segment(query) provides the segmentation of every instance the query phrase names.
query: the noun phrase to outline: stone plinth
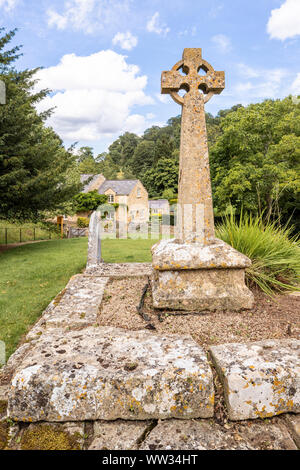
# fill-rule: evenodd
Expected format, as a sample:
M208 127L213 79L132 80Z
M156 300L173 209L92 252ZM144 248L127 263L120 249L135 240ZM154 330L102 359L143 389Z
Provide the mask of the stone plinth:
M233 343L210 347L212 358L224 387L224 393L230 420L240 420L271 417L286 412L300 413L300 341L293 339L286 340L267 340L245 344Z
M160 241L152 249L152 254L154 273L152 284L153 302L155 308L191 311L218 310L238 310L252 308L254 300L253 295L245 285L245 268L251 265L251 261L246 257L222 241L216 239L214 244L206 245L195 243L180 243L175 239Z
M8 414L11 419L24 422L48 421L61 422L70 421L126 419L133 420L176 418L186 419L201 417L205 418L214 416L214 390L212 373L204 350L195 343L190 336L164 335L153 334L148 331L130 331L109 327L94 327L71 331L55 328L42 335L19 366L13 378L8 403Z

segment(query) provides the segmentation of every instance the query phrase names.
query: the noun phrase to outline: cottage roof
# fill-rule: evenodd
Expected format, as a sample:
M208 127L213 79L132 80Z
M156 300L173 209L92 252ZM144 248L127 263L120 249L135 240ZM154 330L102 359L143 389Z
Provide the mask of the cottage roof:
M84 193L86 193L90 191L92 186L94 182L96 182L99 177L103 175L99 174L95 174L97 175L91 174L82 174L81 173L80 178L81 183L84 183L85 185L82 191Z
M140 180L106 180L100 187L98 190L99 195L100 194L104 194L108 189L112 189L117 195L129 195L133 189L139 181Z

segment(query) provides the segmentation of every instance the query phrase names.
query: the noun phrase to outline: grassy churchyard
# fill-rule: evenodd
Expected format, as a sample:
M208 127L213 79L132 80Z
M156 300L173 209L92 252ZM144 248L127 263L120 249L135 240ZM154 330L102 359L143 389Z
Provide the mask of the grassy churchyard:
M13 353L22 337L39 317L43 311L51 301L66 285L71 276L82 271L85 267L87 256L87 238L76 238L29 244L15 248L0 253L1 265L0 296L0 337L6 344L7 358ZM156 240L115 240L107 239L102 242L103 259L107 262L142 262L151 261L150 247L154 244Z

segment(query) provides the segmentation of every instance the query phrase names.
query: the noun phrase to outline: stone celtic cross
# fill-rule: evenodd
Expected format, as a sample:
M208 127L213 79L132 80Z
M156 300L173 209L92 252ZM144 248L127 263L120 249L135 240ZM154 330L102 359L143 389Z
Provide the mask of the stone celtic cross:
M211 65L202 59L202 50L198 48L185 48L182 60L176 63L171 70L162 72L161 83L161 93L170 94L177 104L182 105L181 135L180 153L177 226L180 240L186 243L198 242L206 245L214 242L214 222L210 175L204 104L215 94L220 94L225 87L225 72L215 71ZM184 89L186 93L182 98L178 93L180 89Z

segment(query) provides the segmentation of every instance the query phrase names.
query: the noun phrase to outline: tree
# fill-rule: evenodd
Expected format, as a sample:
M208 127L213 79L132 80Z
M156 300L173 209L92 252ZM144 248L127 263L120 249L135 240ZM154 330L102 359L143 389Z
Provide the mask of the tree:
M122 135L115 141L110 145L109 149L109 153L114 164L119 166L119 168L124 168L130 166L130 161L139 142L140 138L136 135L132 133L126 132Z
M98 173L99 173L103 174L106 179L116 179L117 175L120 170L119 166L113 162L111 157L110 154L104 153L101 154L100 153L96 159L96 161L100 163L98 163Z
M4 219L29 220L35 220L44 215L45 211L62 211L65 202L71 199L80 189L81 185L68 181L67 173L74 163L74 157L71 151L65 150L61 140L55 132L50 128L45 127L45 121L50 114L52 110L38 114L34 106L48 94L49 90L43 90L38 93L33 93L32 89L36 81L34 77L38 69L28 70L18 72L12 65L19 55L17 54L19 47L6 51L4 50L15 34L15 30L6 34L0 38L0 79L6 84L6 104L0 107L0 218Z
M166 189L171 189L175 195L177 194L178 188L178 162L172 159L160 159L154 169L149 169L144 175L142 181L145 186L148 190L150 197L154 197L161 196Z
M287 217L299 208L299 197L300 183L299 179L300 161L300 106L293 103L290 96L282 100L267 100L262 103L250 105L246 108L240 107L235 111L225 115L221 121L222 133L211 152L211 169L215 206L222 212L230 203L239 211L243 208L248 211L262 213L264 210L268 217L276 217L283 214Z
M79 149L77 156L78 167L81 175L82 174L98 174L99 172L99 165L95 159L94 158L93 153L93 149L88 146L84 146Z
M137 178L141 178L145 172L153 166L155 159L155 142L147 140L142 140L138 145L135 150L132 158L131 165L131 171L135 174Z

